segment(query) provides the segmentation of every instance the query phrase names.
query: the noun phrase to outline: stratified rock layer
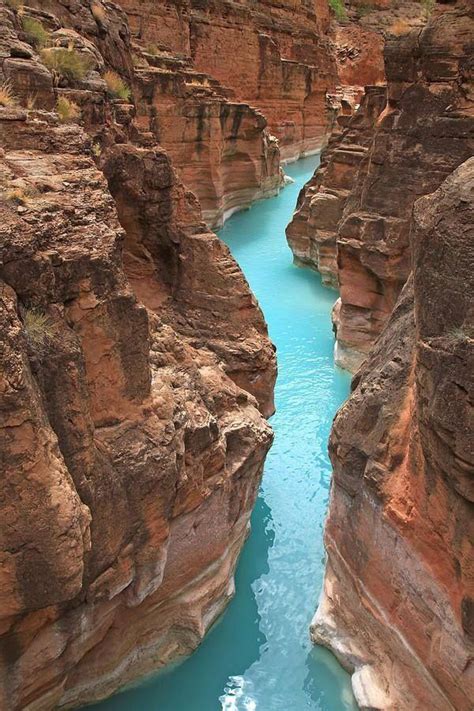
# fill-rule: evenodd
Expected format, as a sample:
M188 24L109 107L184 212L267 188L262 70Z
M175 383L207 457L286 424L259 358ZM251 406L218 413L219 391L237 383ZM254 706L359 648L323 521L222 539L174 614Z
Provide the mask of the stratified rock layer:
M404 36L388 38L385 49L385 62L388 85L388 104L379 117L381 88L371 89L357 114L344 132L332 140L323 159L322 166L301 196L293 223L288 227L288 240L298 259L320 269L325 280L340 287L340 298L334 313L337 364L354 371L364 359L387 322L410 271L409 225L412 208L416 198L437 188L445 177L472 154L474 146L473 92L471 62L474 51L474 12L471 4L461 1L443 12L432 16L424 28L413 30Z
M387 321L410 271L409 225L413 204L417 197L433 191L449 173L472 154L474 142L473 97L469 65L473 55L474 21L472 5L461 2L458 6L438 16L433 16L423 30L415 30L404 37L387 41L385 55L389 105L379 121L374 139L357 175L357 179L338 228L338 272L341 300L337 324L337 359L340 364L354 368L366 355Z
M329 22L328 7L326 1L266 2L215 0L205 3L188 0L168 0L162 3L121 0L120 4L128 14L132 30L141 43L158 45L174 53L191 56L196 70L207 73L234 91L237 98L258 108L267 119L270 131L279 139L282 158L291 159L317 151L324 144L331 116L326 103L326 91L337 84L336 68L326 36Z
M376 122L386 103L386 90L383 86L366 87L361 104L353 116L340 114L328 145L322 152L320 165L313 176L301 190L293 218L286 230L288 242L296 261L309 266L320 272L324 283L331 286L338 286L337 249L337 231L348 196L357 176L357 172L372 140Z
M102 71L114 61L131 85L134 79L125 18L115 6L106 4L99 31L88 1L68 6L51 1L47 9L23 11L41 19L53 34L55 53L62 47L72 58L87 57L87 73L80 78L52 74L22 32L20 17L0 2L0 82L7 77L13 100L0 110L0 220L2 232L0 242L0 460L0 708L10 711L72 707L106 696L133 679L193 650L233 594L233 571L246 534L272 432L262 417L272 413L275 359L262 316L244 278L225 245L204 225L196 198L179 181L166 152L133 122L134 103L108 97ZM75 100L85 129L52 111L59 96ZM35 102L29 92L38 85Z
M198 197L206 223L212 227L220 226L232 212L249 206L256 200L277 194L282 184L278 143L266 130L267 122L263 115L251 106L228 98L229 92L216 81L194 70L189 60L173 57L154 48L153 53L141 52L145 61L135 69L137 113L134 123L143 131L148 131L169 153L184 182Z
M474 520L472 516L474 466L472 402L474 395L474 271L474 158L461 165L434 194L416 201L412 225L414 276L405 286L390 321L366 361L353 380L353 394L336 416L330 442L330 455L334 470L330 507L325 536L328 558L323 595L312 625L313 640L329 647L353 674L353 689L361 708L400 711L415 709L470 711L474 694L472 659L474 648L472 562L473 558Z

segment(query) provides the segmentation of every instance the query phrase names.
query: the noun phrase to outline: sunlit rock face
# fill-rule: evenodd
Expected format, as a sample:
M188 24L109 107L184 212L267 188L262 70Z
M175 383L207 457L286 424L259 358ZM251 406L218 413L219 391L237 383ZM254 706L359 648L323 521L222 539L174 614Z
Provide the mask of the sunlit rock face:
M390 40L386 43L385 55L388 84L388 105L380 119L374 139L361 166L338 228L338 272L341 300L337 331L340 364L345 365L345 358L356 364L363 359L386 323L410 270L409 224L412 208L416 198L435 189L450 172L473 153L474 126L468 64L473 50L474 23L472 13L466 4L460 3L456 7L438 16L433 16L423 30L414 30L404 37Z
M387 326L354 379L352 395L336 416L330 440L330 453L334 474L325 538L328 556L323 596L311 628L314 640L331 648L353 675L353 687L361 709L421 709L470 711L474 690L470 661L473 641L472 564L473 520L472 516L474 456L472 437L472 410L474 358L473 260L474 256L474 159L470 159L449 176L437 191L415 202L411 226L414 274L403 290Z
M120 4L128 14L133 34L146 45L154 44L172 53L191 57L195 69L211 76L233 92L235 98L256 107L267 119L270 133L279 139L282 159L289 160L319 150L324 143L331 119L326 102L326 92L337 84L335 59L327 35L329 24L329 10L326 1L257 2L216 0L212 2L199 2L171 0L162 3L121 0Z
M0 83L8 79L12 100L0 109L0 233L0 445L2 468L0 487L0 707L9 711L74 707L107 695L123 685L193 650L233 594L233 571L245 537L272 433L264 418L272 413L275 357L260 310L229 250L203 223L199 203L178 177L167 152L136 121L140 78L135 75L126 16L110 3L94 14L88 1L66 5L54 0L23 11L40 20L54 38L54 53L62 49L87 67L80 77L53 74L22 30L20 15L0 2ZM126 98L113 97L104 80L106 66L115 68L131 91ZM55 111L60 97L76 102L73 116Z

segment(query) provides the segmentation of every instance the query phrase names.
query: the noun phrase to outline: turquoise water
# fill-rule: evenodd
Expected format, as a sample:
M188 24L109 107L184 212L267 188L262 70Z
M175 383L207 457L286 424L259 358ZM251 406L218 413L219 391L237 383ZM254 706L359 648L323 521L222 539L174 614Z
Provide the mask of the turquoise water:
M316 273L294 267L283 231L292 214L300 187L312 174L318 158L312 157L287 166L286 172L296 180L277 197L257 203L250 210L233 215L220 232L242 268L265 313L271 337L277 346L279 373L276 390L277 411L272 420L276 440L268 456L260 493L252 518L252 531L241 556L236 576L236 595L222 618L191 657L172 670L94 707L98 711L321 711L346 711L355 709L350 688L350 679L327 650L311 646L307 630L321 589L324 564L323 529L330 479L330 468L327 455L327 439L333 415L348 393L350 377L333 366L330 311L337 294L321 286Z

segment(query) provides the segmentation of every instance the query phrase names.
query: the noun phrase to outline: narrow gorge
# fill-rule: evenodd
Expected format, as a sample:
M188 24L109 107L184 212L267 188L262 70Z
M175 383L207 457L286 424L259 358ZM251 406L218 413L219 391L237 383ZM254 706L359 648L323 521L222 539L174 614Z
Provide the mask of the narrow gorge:
M474 8L469 0L223 0L0 0L0 711L42 711L87 707L102 711L290 711L472 711L474 684L473 466L474 330Z

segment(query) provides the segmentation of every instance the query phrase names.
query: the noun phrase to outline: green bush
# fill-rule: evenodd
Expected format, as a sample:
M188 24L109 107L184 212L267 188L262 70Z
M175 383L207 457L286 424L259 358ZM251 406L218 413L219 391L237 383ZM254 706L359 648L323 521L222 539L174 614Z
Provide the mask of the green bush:
M67 80L72 81L82 81L92 68L93 64L92 58L73 49L57 48L51 48L42 51L41 56L43 62L48 68Z
M79 106L74 102L63 96L60 96L57 101L56 106L56 110L58 114L60 121L63 123L71 122L80 119L81 113Z
M24 16L22 19L22 26L29 43L36 48L42 48L49 44L50 40L50 35L43 25L40 21L28 16Z
M124 100L129 101L131 96L131 91L129 87L116 72L110 70L104 73L104 77L107 87L107 92L111 98L118 98Z
M347 16L343 0L329 0L329 5L335 15L337 20L341 21L347 19Z

